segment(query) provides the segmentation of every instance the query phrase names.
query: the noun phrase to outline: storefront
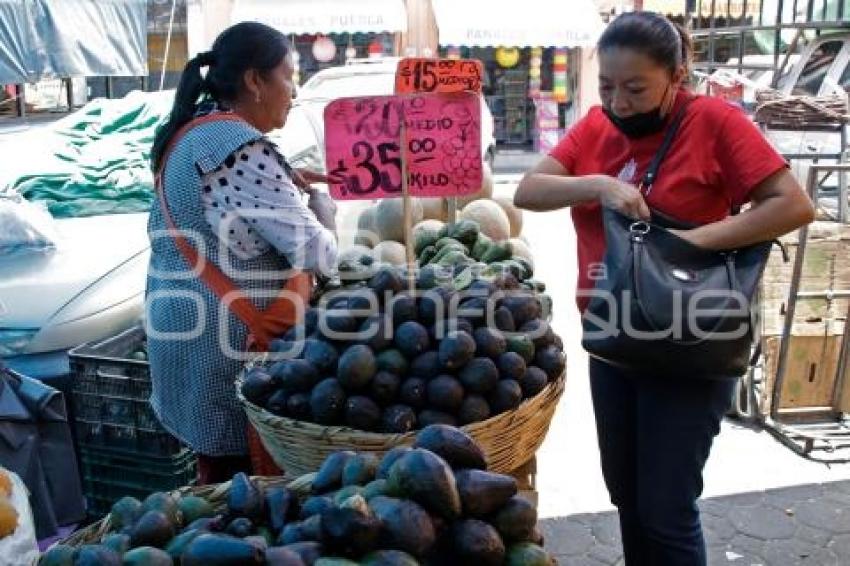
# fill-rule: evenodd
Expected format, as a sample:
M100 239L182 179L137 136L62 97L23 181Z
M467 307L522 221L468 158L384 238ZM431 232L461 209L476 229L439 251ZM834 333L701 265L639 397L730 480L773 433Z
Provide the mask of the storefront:
M460 3L449 0L432 0L439 34L440 57L479 58L485 65L484 93L494 118L496 142L500 146L545 151L554 144L566 128L580 116L581 77L583 49L594 45L604 25L592 1L526 0L522 12L494 9L493 3L482 0L470 0Z

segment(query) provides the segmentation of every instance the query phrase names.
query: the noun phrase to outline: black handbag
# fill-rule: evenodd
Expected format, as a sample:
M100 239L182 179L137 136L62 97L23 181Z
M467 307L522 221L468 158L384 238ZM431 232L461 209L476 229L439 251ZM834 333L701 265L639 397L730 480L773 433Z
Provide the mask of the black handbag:
M700 248L673 234L669 229L684 229L694 227L653 210L651 221L637 221L610 209L603 209L606 244L603 276L598 278L582 321L583 330L582 345L590 355L615 366L653 376L700 379L736 378L744 375L750 362L756 326L753 300L773 242L765 242L733 250L719 252ZM687 104L675 117L641 184L645 195L657 178L658 169L680 126Z

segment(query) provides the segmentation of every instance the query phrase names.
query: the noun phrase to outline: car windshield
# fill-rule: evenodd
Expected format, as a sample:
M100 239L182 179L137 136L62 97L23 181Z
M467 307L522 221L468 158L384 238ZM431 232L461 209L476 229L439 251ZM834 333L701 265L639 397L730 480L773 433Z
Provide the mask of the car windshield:
M302 88L301 95L305 97L326 99L330 100L342 97L385 95L393 93L394 73L369 71L364 69L364 71L341 76L317 76Z

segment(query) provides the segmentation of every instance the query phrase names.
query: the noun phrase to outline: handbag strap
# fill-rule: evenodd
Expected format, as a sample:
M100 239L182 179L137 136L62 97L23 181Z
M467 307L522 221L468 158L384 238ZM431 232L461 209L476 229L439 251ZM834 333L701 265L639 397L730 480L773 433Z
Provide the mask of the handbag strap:
M668 152L684 118L687 108L692 100L692 98L688 98L674 116L666 132L661 145L652 160L640 183L639 188L644 196L648 196L656 179L662 162Z

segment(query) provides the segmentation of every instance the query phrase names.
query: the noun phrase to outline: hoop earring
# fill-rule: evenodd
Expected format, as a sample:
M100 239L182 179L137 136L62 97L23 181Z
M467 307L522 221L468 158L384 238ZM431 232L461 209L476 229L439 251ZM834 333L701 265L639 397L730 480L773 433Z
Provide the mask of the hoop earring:
M255 102L258 103L262 102L261 101L261 95L258 93L257 93L255 98Z

